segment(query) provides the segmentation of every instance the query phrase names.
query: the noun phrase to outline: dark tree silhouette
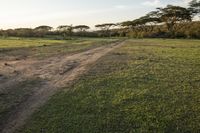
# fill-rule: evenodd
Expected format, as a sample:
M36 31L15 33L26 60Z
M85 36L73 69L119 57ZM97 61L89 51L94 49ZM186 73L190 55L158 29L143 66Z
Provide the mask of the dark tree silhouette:
M57 30L62 34L65 39L66 39L67 36L71 37L70 38L70 40L73 34L73 29L74 29L72 25L61 25L57 27Z
M90 29L90 27L86 25L76 25L78 26L74 26L74 30L75 29L81 32L85 32L86 30Z
M39 26L34 29L36 30L49 31L53 29L52 27L44 25L40 26Z
M52 27L44 25L40 26L39 26L34 29L37 37L38 36L44 37L47 33L53 29Z
M171 37L174 37L174 32L175 34L176 27L178 23L186 22L190 22L192 20L192 16L191 12L187 9L183 7L178 6L168 5L167 7L163 8L157 8L159 12L158 13L160 16L160 20L165 23L169 33L170 33Z
M103 23L105 24L101 24L95 25L95 27L100 29L103 33L103 36L105 36L109 35L111 38L111 35L110 28L118 25L114 24L115 23Z
M200 0L192 0L189 4L190 8L189 6L189 9L193 15L194 16L198 15L200 20Z

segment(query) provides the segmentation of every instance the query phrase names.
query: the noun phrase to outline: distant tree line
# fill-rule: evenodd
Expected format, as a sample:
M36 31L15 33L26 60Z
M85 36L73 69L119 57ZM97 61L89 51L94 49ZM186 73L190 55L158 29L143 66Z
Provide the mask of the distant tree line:
M124 22L121 23L122 27L125 27L126 33L130 36L138 38L147 37L163 37L176 38L181 37L186 38L200 38L200 24L199 20L200 14L200 1L194 0L189 3L189 8L180 7L180 6L167 5L166 7L162 8L157 8L157 10L151 12L144 16L132 21L128 21ZM191 20L196 20L194 21Z
M150 12L144 16L137 19L131 21L127 21L115 24L116 23L107 23L95 25L97 30L93 31L89 31L90 27L86 25L79 25L75 26L71 25L61 25L54 29L52 27L44 25L37 27L33 29L29 28L20 28L16 29L0 30L0 36L5 37L11 36L22 37L40 37L55 36L59 39L70 39L75 36L82 37L125 37L142 38L146 37L153 38L198 38L200 39L200 0L193 0L189 3L189 7L187 8L179 6L168 5L163 8L156 8L156 10Z

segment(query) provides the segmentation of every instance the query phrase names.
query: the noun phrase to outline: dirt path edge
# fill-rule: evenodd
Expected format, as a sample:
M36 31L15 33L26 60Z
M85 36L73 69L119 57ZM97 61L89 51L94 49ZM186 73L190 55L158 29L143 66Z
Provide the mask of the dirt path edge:
M12 114L3 126L2 132L0 128L0 133L13 133L16 131L25 124L27 119L30 118L33 113L40 107L46 103L49 99L49 98L68 84L75 80L90 69L90 66L96 62L99 59L113 50L117 48L122 46L124 43L124 41L120 41L122 42L119 42L104 46L96 48L83 52L58 60L60 61L57 60L49 65L43 65L45 66L33 75L37 75L41 76L45 70L45 74L46 74L52 78L50 79L49 79L47 83L42 86L31 96L15 110L14 110ZM53 73L54 71L58 71L59 68L60 73L56 74ZM64 66L69 66L65 68ZM31 69L34 70L34 68ZM22 75L25 76L27 75Z

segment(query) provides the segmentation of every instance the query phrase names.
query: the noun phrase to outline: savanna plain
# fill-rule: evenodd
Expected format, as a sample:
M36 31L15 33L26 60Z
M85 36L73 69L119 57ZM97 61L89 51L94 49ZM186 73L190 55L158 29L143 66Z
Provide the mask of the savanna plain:
M173 132L184 133L195 133L200 132L200 40L176 39L139 39L117 38L77 38L70 40L59 40L39 38L9 38L0 38L0 45L0 131L14 132L19 133L62 133L66 132L75 133L151 133L169 133Z

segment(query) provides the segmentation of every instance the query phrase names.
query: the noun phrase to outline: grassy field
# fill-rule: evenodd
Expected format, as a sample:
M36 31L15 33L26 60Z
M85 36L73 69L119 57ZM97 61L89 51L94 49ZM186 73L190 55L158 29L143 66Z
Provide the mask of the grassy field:
M41 108L28 120L26 125L18 132L22 133L37 133L41 132L50 133L60 133L64 132L75 133L153 133L169 133L173 132L180 133L200 132L200 57L200 41L196 40L174 40L152 39L147 39L143 40L128 40L124 46L112 52L100 60L92 68L86 75L82 76L76 84L56 94L45 106Z
M43 59L48 57L74 53L80 52L84 50L107 44L113 42L114 42L118 39L100 39L96 38L92 39L93 38L87 39L83 39L63 40L41 39L35 38L0 38L0 59L8 59L13 57L18 59L30 57L39 58Z
M69 55L67 54L77 53L82 51L111 43L116 41L116 39L78 39L62 41L45 39L34 39L28 38L24 39L20 38L7 38L5 39L0 39L0 63L5 63L6 61L9 62L9 60L14 61L18 61L29 58L41 59L45 59L44 60L48 57L63 55ZM31 96L33 92L37 89L43 84L44 80L40 78L31 77L26 79L27 80L21 80L17 83L9 84L5 87L1 86L1 84L5 84L8 80L18 76L18 75L15 71L15 70L10 69L10 73L15 73L12 75L8 75L2 74L3 70L0 70L0 129L3 122L7 119L11 112L13 110L19 105L25 101ZM0 69L6 68L10 67L8 66L0 67ZM11 68L15 69L14 66Z
M1 44L0 43L0 48L19 48L30 47L43 46L44 44L47 45L51 45L56 43L59 44L65 43L65 41L63 40L56 40L44 39L40 38L42 39L34 38L20 38L14 37L10 37L8 38L0 38Z

